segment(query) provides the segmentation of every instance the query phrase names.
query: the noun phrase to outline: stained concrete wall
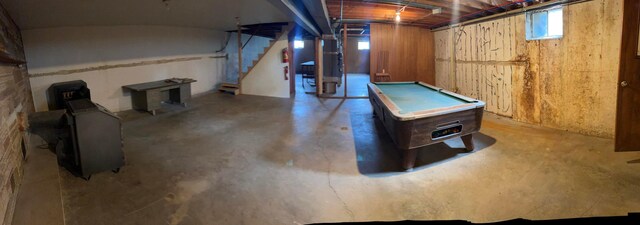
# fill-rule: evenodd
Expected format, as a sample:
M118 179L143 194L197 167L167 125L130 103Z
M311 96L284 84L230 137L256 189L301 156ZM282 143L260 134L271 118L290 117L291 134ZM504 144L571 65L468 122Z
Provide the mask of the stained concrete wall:
M192 84L192 93L197 94L213 90L224 78L225 60L224 53L214 53L223 46L225 32L192 28L152 26L105 26L103 27L71 27L29 30L23 31L25 50L35 106L38 111L47 111L46 90L52 83L81 79L87 82L92 93L93 100L113 111L131 110L130 92L122 90L123 85L160 80L173 77L186 77L199 80Z
M23 164L23 159L22 146L23 140L28 140L28 132L26 132L26 123L27 114L34 111L27 71L24 67L19 67L14 64L0 63L0 224L11 224L18 190L22 184ZM0 27L4 28L0 32L0 53L3 59L6 57L24 61L24 55L23 46L19 30L12 21L9 15L0 6Z
M263 56L263 57L247 75L242 81L242 94L265 96L273 97L290 98L290 80L285 80L284 67L290 65L287 63L282 63L282 57L281 53L283 48L288 48L288 35L286 31ZM291 69L288 74L285 75L290 79Z
M436 81L437 85L487 102L486 110L524 122L591 135L613 138L615 122L618 72L621 37L623 1L594 0L594 1L564 6L564 34L563 39L531 41L525 41L525 18L524 14L435 32L436 46Z

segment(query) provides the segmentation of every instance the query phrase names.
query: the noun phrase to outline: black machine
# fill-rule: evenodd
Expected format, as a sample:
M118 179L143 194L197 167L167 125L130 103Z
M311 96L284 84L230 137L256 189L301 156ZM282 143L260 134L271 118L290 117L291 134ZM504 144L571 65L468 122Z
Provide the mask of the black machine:
M110 170L117 173L124 164L124 154L122 150L122 140L121 123L119 117L102 106L91 101L89 89L84 81L79 80L53 84L48 90L48 96L49 112L40 112L30 116L33 130L47 141L50 147L57 154L58 164L66 168L75 175L88 180L92 174Z
M124 155L122 148L121 124L119 118L105 108L87 99L81 99L79 100L72 100L67 102L67 111L60 120L62 128L66 131L60 134L58 144L56 148L56 154L58 157L58 163L66 168L73 173L88 180L92 174L110 170L117 173L124 164Z
M86 99L91 99L90 95L90 91L87 86L86 82L79 80L64 82L52 84L47 91L48 105L49 110L58 110L66 108L66 102L71 100Z

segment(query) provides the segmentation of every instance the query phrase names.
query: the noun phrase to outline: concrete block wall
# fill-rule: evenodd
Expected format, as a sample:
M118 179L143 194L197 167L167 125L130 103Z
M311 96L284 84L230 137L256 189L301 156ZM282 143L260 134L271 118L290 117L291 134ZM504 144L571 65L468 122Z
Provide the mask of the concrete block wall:
M89 26L85 27L68 27L22 30L24 45L36 111L47 111L46 90L54 83L75 80L84 80L91 90L92 100L115 112L132 109L130 92L122 89L124 85L154 81L175 77L184 77L198 80L192 86L192 94L196 95L215 90L216 86L223 81L226 59L223 53L216 52L223 46L225 33L220 31L196 28L161 26Z
M435 32L436 52L436 85L465 95L483 100L487 103L486 110L518 121L595 136L610 138L614 137L618 76L621 42L623 1L595 0L564 7L564 36L560 39L528 41L525 38L525 15L521 14L514 16L439 31Z
M30 84L26 69L15 65L0 62L0 224L11 224L15 202L22 176L22 161L23 155L22 151L23 141L27 135L26 130L26 120L27 114L34 111L33 102L31 95ZM0 9L0 22L3 28L0 34L3 37L2 50L8 50L10 57L12 58L24 60L24 54L20 34L18 30L4 10Z

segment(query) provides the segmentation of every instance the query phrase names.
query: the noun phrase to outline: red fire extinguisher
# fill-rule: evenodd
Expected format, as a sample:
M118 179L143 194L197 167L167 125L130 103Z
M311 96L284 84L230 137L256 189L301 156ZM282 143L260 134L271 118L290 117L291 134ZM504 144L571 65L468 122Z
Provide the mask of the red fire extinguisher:
M284 79L287 80L288 80L288 78L289 66L285 66L284 69Z
M288 63L289 59L288 54L288 50L289 49L285 48L282 51L282 62L284 63Z

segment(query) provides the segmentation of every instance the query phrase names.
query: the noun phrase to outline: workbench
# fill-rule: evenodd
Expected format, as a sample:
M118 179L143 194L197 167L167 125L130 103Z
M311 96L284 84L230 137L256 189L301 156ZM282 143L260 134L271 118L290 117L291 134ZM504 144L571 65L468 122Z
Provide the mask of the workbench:
M123 86L123 88L131 91L133 109L146 111L151 113L152 115L156 115L156 110L161 108L161 103L163 102L175 104L180 104L187 108L187 103L191 97L191 83L196 82L196 80L185 78L174 78L164 80L142 83Z

